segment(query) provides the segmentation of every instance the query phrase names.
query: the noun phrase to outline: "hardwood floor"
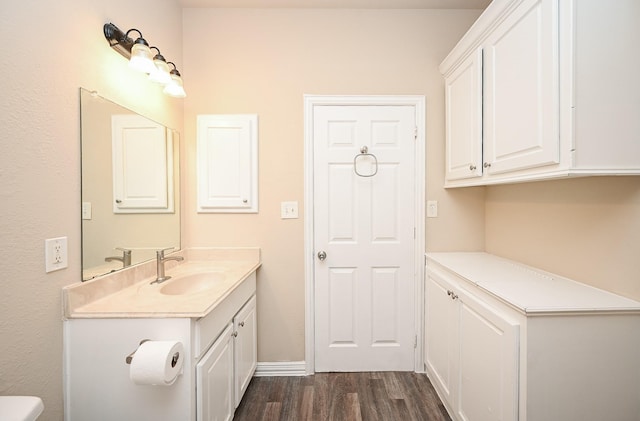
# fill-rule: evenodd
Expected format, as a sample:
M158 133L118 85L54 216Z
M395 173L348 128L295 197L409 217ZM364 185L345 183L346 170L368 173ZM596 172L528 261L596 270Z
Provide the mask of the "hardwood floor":
M257 377L253 378L235 414L234 421L382 421L447 421L451 420L426 375L410 372L374 372L370 373L320 373L305 377Z

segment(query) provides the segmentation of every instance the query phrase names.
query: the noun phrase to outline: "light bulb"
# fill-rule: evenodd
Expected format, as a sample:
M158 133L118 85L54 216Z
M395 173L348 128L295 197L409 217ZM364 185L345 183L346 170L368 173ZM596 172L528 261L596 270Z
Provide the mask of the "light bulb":
M149 74L153 72L156 67L154 63L153 63L151 50L145 40L141 38L138 38L133 46L131 50L131 57L129 62L129 66L139 71L144 72Z

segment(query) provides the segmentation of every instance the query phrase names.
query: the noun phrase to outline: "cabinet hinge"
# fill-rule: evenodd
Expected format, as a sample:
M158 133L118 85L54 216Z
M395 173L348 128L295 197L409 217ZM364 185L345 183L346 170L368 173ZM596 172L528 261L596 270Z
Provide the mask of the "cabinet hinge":
M418 132L418 128L416 127L414 127L414 140L417 140Z
M414 338L414 349L418 348L417 347L417 335L415 335Z
M414 226L413 233L413 238L416 239L416 229Z

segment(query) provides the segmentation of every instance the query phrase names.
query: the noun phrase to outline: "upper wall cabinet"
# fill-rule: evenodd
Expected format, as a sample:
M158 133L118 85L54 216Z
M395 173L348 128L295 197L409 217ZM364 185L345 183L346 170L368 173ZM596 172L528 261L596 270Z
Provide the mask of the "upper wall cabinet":
M197 154L198 176L198 212L247 213L258 213L258 186L257 115L198 115L197 120Z
M445 187L453 187L520 182L571 176L640 174L640 80L635 73L640 64L640 57L632 53L640 41L640 28L633 18L640 15L640 3L636 0L619 0L614 8L604 2L592 0L494 0L439 67L445 78L446 122L446 167Z

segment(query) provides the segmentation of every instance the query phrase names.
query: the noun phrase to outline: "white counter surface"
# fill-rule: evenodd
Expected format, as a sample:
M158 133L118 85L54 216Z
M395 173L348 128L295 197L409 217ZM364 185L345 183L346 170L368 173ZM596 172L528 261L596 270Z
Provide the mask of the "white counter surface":
M225 274L222 279L212 283L211 287L197 292L175 295L161 294L160 289L169 283L151 284L155 277L155 261L149 262L134 268L124 270L89 281L76 284L63 288L64 315L68 318L76 318L189 317L197 318L205 316L230 294L261 265L260 258L260 249L191 249L174 254L185 257L184 262L166 261L166 274L176 278L195 273L212 272Z
M640 302L627 298L557 275L539 270L523 264L486 253L460 252L458 253L427 253L427 268L444 269L461 277L522 312L528 314L556 312L640 312Z

